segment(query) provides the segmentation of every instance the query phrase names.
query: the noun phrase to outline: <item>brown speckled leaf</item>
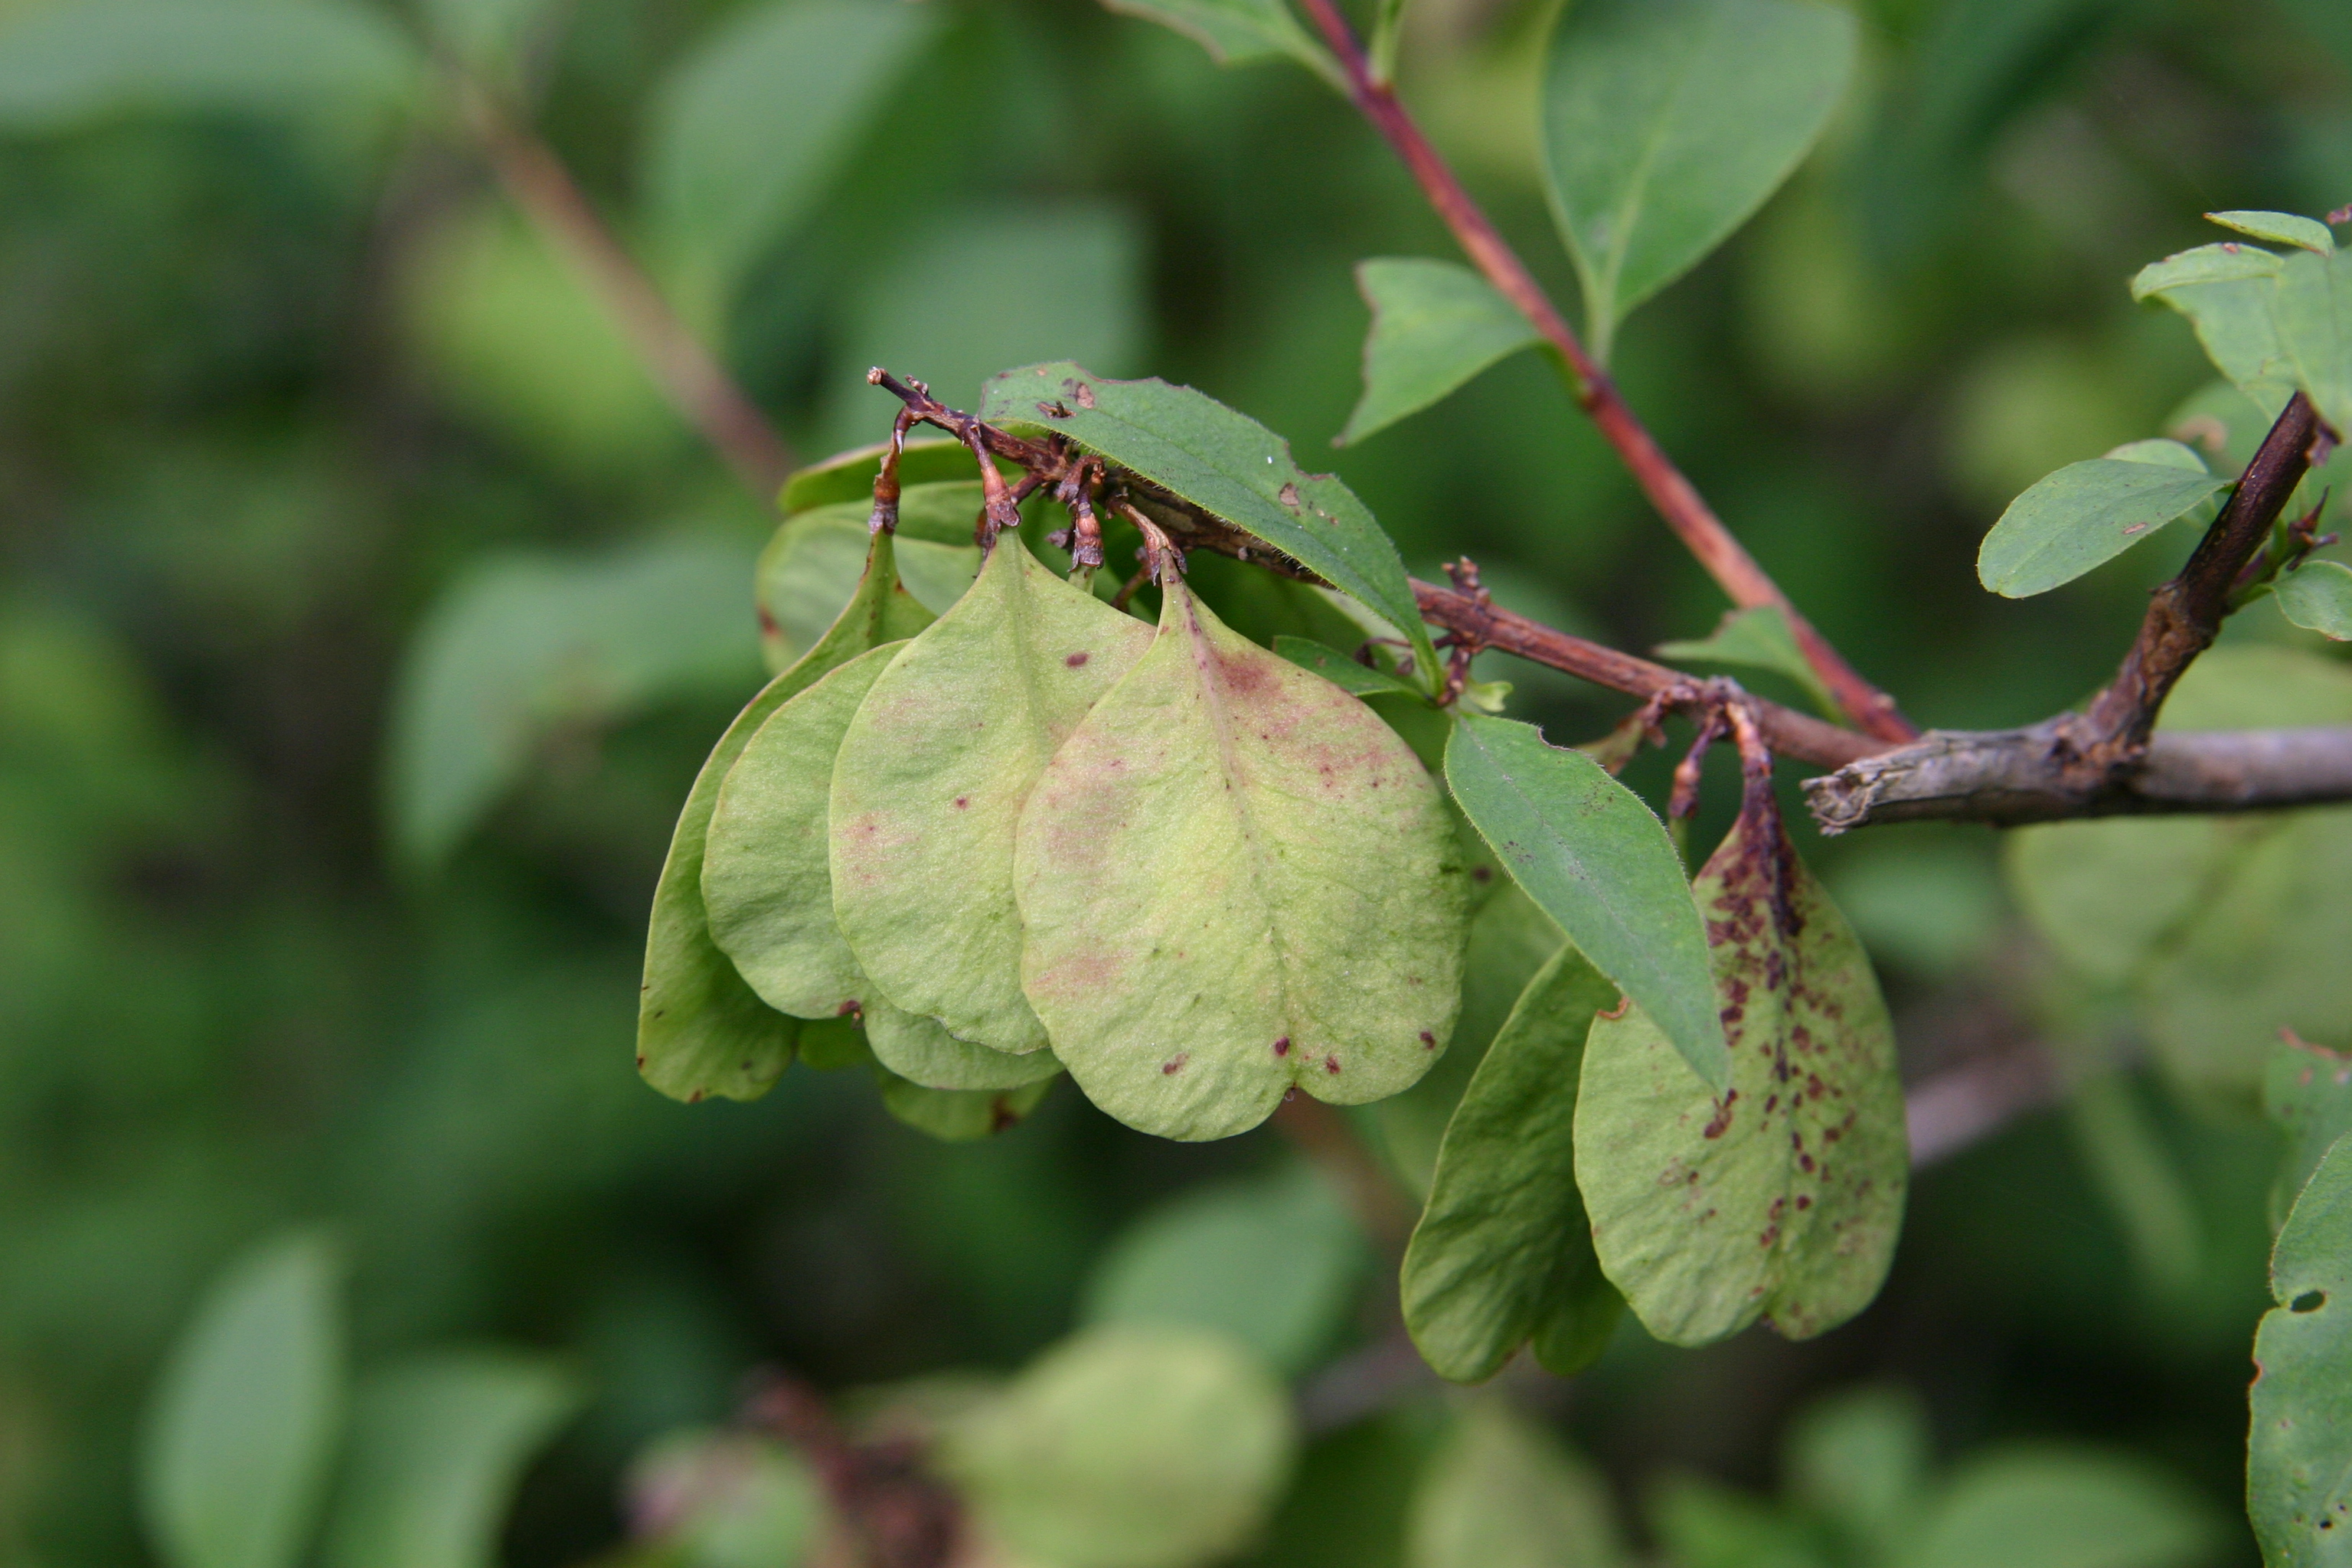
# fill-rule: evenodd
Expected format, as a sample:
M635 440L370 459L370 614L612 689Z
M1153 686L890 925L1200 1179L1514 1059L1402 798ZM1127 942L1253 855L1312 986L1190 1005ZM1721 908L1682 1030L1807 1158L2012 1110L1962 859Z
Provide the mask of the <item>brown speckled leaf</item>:
M1768 785L1751 786L1737 825L1697 879L1693 891L1706 918L1732 1068L1732 1086L1719 1100L1690 1074L1662 1034L1637 1010L1595 1022L1586 1047L1575 1125L1575 1166L1603 1268L1654 1337L1684 1345L1721 1340L1762 1316L1788 1338L1808 1338L1845 1321L1874 1297L1891 1259L1904 1205L1909 1159L1891 1026L1864 950L1788 840Z

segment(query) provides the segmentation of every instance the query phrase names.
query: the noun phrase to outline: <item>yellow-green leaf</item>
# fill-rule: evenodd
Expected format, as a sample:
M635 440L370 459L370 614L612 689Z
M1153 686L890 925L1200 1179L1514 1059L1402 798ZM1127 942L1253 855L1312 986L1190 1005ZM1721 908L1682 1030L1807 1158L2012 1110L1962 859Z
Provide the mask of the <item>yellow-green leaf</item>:
M847 730L835 762L830 802L830 868L839 928L878 992L905 1011L937 1018L961 1039L1015 1053L1043 1048L1047 1034L1021 992L1022 927L1013 892L1014 830L1025 801L1058 747L1152 640L1149 628L1054 575L1007 533L961 601L905 649L874 685Z
M1226 1137L1257 1125L1293 1087L1334 1103L1363 1103L1409 1088L1444 1047L1458 1009L1466 883L1457 841L1433 782L1408 746L1358 700L1230 631L1178 579L1170 578L1151 647L1057 752L1023 816L1017 860L1025 989L1072 1076L1096 1104L1132 1127L1176 1139Z
M1572 946L1565 946L1531 981L1477 1068L1445 1132L1427 1205L1407 1248L1402 1272L1402 1309L1407 1327L1425 1360L1444 1377L1475 1383L1493 1375L1530 1338L1538 1362L1561 1376L1579 1371L1603 1349L1623 1302L1600 1270L1584 1207L1575 1184L1572 1126L1584 1041L1598 1011L1614 1005L1617 992Z
M1872 1300L1891 1260L1903 1210L1909 1163L1891 1025L1864 952L1818 882L1797 858L1767 788L1751 790L1737 825L1697 879L1694 891L1706 918L1732 1066L1730 1088L1718 1098L1691 1078L1655 1026L1638 1008L1595 1023L1587 1044L1574 1129L1576 1168L1602 1267L1654 1335L1673 1343L1699 1344L1727 1337L1762 1315L1788 1338L1809 1338L1843 1322Z
M2249 1510L2269 1568L2340 1568L2352 1562L2352 1382L2345 1373L2352 1360L2352 1138L2339 1138L2297 1198L2278 1237L2271 1263L2271 1289L2277 1307L2264 1315L2256 1334L2249 1455Z
M699 772L681 814L656 888L649 925L637 1036L637 1066L648 1083L667 1095L692 1102L709 1095L749 1100L765 1093L790 1063L793 1036L792 1021L763 1005L711 939L700 885L707 835L725 775L761 725L782 704L835 668L877 646L912 636L931 619L898 583L891 534L874 535L860 587L827 634L789 669L774 678L731 723Z

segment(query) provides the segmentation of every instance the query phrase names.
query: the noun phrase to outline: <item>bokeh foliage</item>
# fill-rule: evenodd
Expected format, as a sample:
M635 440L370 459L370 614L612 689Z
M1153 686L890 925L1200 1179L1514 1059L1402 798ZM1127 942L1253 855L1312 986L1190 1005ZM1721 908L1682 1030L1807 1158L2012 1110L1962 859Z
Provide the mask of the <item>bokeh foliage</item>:
M488 182L389 9L178 4L179 31L132 29L111 74L57 63L125 0L0 3L0 1561L132 1563L137 1417L171 1341L223 1260L289 1221L331 1220L344 1238L358 1365L488 1338L563 1355L585 1411L530 1473L509 1538L518 1563L574 1562L616 1538L615 1477L649 1437L728 1415L742 1369L764 1359L841 1389L961 1365L1013 1370L1082 1320L1137 1317L1138 1237L1205 1226L1195 1183L1251 1181L1297 1210L1271 1140L1174 1149L1124 1133L1064 1091L1003 1140L947 1149L891 1123L853 1083L796 1068L757 1105L670 1105L626 1070L642 922L678 800L760 667L747 584L772 520L694 443L576 279ZM1188 41L1074 0L927 1L877 27L857 8L584 0L562 16L446 4L476 68L529 95L541 128L805 458L881 435L889 409L861 374L880 361L968 405L992 371L1048 358L1201 385L1345 476L1421 572L1467 551L1504 603L1633 647L1706 636L1723 609L1538 362L1513 358L1436 407L1323 458L1357 400L1363 258L1451 254L1406 179L1338 101L1286 67L1219 70ZM1633 403L1813 621L1927 723L1988 726L2040 718L2100 680L2188 529L2037 600L1997 601L1975 584L1976 542L2008 500L2052 470L2152 433L2210 377L2186 325L2125 290L2143 261L2208 240L2203 206L2323 212L2352 198L2352 35L2325 0L1873 0L1858 5L1858 66L1823 144L1743 233L1621 327L1612 361ZM1947 1450L2020 1436L2127 1441L2231 1510L2277 1139L2243 1117L2134 1078L1923 1175L1889 1294L1851 1330L1805 1348L1758 1337L1671 1358L1629 1326L1559 1414L1630 1492L1677 1467L1765 1484L1782 1419L1819 1388L1872 1376L1916 1388ZM2144 1033L2137 999L2069 984L2000 890L1992 834L1914 829L1821 848L1817 863L1884 971L1915 1075L2002 1030L2040 1033L2093 1074ZM1582 1498L1582 1473L1502 1415L1445 1427L1415 1403L1309 1442L1264 1560L1434 1563L1486 1504L1439 1490L1489 1480ZM1423 0L1409 14L1403 91L1563 299L1576 281L1549 237L1537 95L1545 6ZM1654 1491L1648 1532L1692 1568L1721 1541L1838 1539L1877 1527L1864 1502L1809 1501L1779 1525L1720 1488ZM1320 1242L1336 1308L1268 1337L1285 1373L1377 1336L1390 1299L1345 1243ZM1622 705L1500 661L1520 715L1584 739ZM794 142L763 84L830 26L821 138ZM1985 1517L1997 1455L1932 1490L1946 1535ZM206 91L122 93L162 51L214 50ZM2257 605L2231 638L2317 645ZM467 723L467 670L506 678Z

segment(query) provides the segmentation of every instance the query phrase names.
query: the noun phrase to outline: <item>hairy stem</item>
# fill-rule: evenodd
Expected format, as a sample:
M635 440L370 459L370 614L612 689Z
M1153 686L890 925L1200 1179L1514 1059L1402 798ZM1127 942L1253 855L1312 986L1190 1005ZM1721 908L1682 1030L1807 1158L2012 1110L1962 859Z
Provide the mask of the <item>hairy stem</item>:
M1807 661L1857 726L1883 741L1901 743L1920 732L1901 714L1893 699L1861 676L1805 618L1716 515L1635 416L1606 373L1591 357L1551 300L1401 104L1391 87L1376 77L1365 52L1332 0L1303 0L1307 9L1344 66L1354 102L1393 147L1475 267L1522 312L1553 348L1569 374L1572 391L1667 524L1735 604L1744 608L1771 605L1782 611Z

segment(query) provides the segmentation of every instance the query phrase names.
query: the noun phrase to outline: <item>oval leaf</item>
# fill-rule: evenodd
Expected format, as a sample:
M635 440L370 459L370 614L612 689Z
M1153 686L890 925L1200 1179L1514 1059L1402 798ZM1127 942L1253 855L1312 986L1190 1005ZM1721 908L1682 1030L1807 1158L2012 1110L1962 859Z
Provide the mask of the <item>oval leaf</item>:
M1533 726L1495 718L1463 716L1447 744L1444 773L1457 803L1516 879L1596 967L1663 1026L1689 1067L1712 1087L1725 1085L1729 1070L1707 958L1707 939L1678 858L1662 826L1641 801L1582 752L1550 747Z
M1908 1168L1904 1107L1888 1016L1861 945L1789 843L1769 789L1752 791L1733 830L1696 879L1731 1050L1732 1085L1719 1099L1689 1080L1655 1026L1640 1011L1595 1022L1587 1044L1575 1122L1576 1168L1601 1265L1654 1336L1675 1344L1709 1343L1764 1316L1790 1339L1810 1338L1852 1317L1873 1299L1890 1262L1900 1224Z
M877 990L901 1009L938 1019L961 1038L1011 1052L1042 1049L1047 1035L1021 992L1021 923L1013 891L1013 836L1024 805L1055 750L1151 640L1149 628L1053 575L1011 534L1001 539L966 596L900 654L873 687L842 740L830 795L830 867L839 927Z
M2196 247L2148 265L2133 279L2131 288L2135 300L2156 300L2188 317L2211 363L2264 409L2264 420L2274 417L2294 388L2293 363L2283 343L2274 314L2275 282L2284 268L2281 257L2259 247L2230 242Z
M673 264L685 266L721 307L746 269L817 197L916 52L937 33L945 17L927 7L870 4L870 0L782 0L737 11L709 30L664 81L648 104L640 186L659 243Z
M950 1432L943 1458L968 1495L983 1531L1020 1560L1083 1568L1187 1568L1225 1558L1255 1534L1288 1478L1297 1440L1290 1404L1281 1386L1226 1337L1197 1330L1124 1325L1090 1331L1066 1342L1022 1373L1000 1398Z
M1185 1323L1225 1332L1286 1375L1304 1375L1328 1355L1336 1334L1349 1317L1369 1256L1363 1235L1330 1180L1303 1160L1268 1175L1190 1190L1132 1224L1106 1249L1087 1287L1081 1314L1085 1322Z
M1381 258L1363 261L1356 268L1357 284L1373 316L1363 353L1364 392L1335 445L1349 445L1439 401L1500 360L1541 340L1525 316L1476 272L1456 263L1424 258Z
M753 578L764 655L772 671L784 668L829 627L859 583L869 544L871 500L830 504L797 513L782 523L758 559ZM972 541L974 521L982 508L982 490L977 481L908 485L902 496L894 552L898 576L909 594L932 615L942 614L959 599L977 574L982 555Z
M1157 22L1198 42L1221 64L1232 66L1286 57L1300 62L1344 92L1346 81L1336 62L1305 31L1281 0L1105 0L1108 10Z
M1445 1131L1427 1205L1406 1250L1401 1277L1405 1323L1424 1359L1442 1375L1457 1382L1483 1382L1532 1337L1537 1361L1558 1375L1570 1375L1598 1357L1618 1319L1623 1302L1601 1272L1573 1171L1572 1120L1585 1039L1597 1012L1616 1003L1616 990L1571 946L1565 946L1531 981L1477 1068Z
M1307 474L1294 460L1287 443L1255 421L1197 391L1158 380L1116 381L1092 375L1073 363L1060 362L1006 372L987 383L980 416L991 423L1057 432L1265 542L1363 604L1412 641L1423 672L1433 679L1439 667L1397 549L1360 500L1335 476Z
M2265 1113L2285 1134L2289 1144L2272 1193L2271 1219L2274 1228L2283 1225L2295 1199L2336 1139L2352 1128L2352 1057L2300 1039L2290 1033L2265 1069L2263 1098Z
M2334 561L2309 562L2276 580L2275 594L2280 610L2288 621L2336 641L2352 640L2352 569Z
M2256 1335L2249 1454L2249 1510L2266 1563L2276 1568L2339 1568L2352 1562L2352 1384L2344 1374L2352 1359L2352 1139L2338 1139L2293 1206L2272 1255L2270 1285L2277 1308L2264 1314Z
M333 1247L317 1235L302 1234L270 1242L235 1263L208 1290L193 1321L173 1351L149 1412L141 1481L145 1519L159 1554L173 1568L293 1568L306 1546L335 1456L344 1402L344 1332L338 1293L341 1266Z
M983 1091L1019 1089L1051 1079L1063 1069L1050 1051L1041 1050L1020 1056L962 1041L950 1035L937 1020L902 1011L877 994L865 1004L863 1015L867 1042L877 1061L895 1075L929 1089Z
M328 1568L491 1568L499 1560L499 1542L524 1465L583 1402L583 1390L546 1361L496 1352L436 1353L373 1375L361 1386L355 1403L350 1454L323 1556Z
M700 885L708 831L727 772L768 718L786 701L833 669L875 647L913 636L931 616L898 583L891 534L883 531L871 540L867 566L857 591L827 633L793 666L770 681L729 727L700 770L682 811L656 888L649 923L637 1036L637 1066L648 1083L671 1097L694 1102L709 1094L747 1100L765 1093L790 1063L794 1035L792 1023L760 1002L711 938Z
M876 1068L885 1108L895 1120L943 1142L968 1142L988 1137L1015 1126L1034 1110L1052 1087L1052 1077L1021 1087L999 1090L941 1089L924 1087L879 1068Z
M1410 1568L1613 1568L1631 1560L1615 1529L1608 1491L1602 1482L1548 1432L1490 1396L1465 1407L1414 1488L1407 1525L1406 1562Z
M1815 0L1581 0L1563 12L1552 37L1543 111L1547 183L1555 217L1576 267L1587 304L1591 351L1605 364L1615 325L1636 305L1687 270L1736 229L1784 181L1816 139L1844 89L1854 58L1855 24L1850 13Z
M2272 304L2281 342L2294 364L2296 381L2323 418L2339 431L2352 429L2352 252L2337 252L2324 258L2305 252L2288 258L2276 284Z
M2204 214L2208 221L2256 238L2291 246L2325 256L2336 249L2329 226L2315 219L2293 214L2249 210L2230 210Z
M2224 1534L2200 1493L2133 1456L2045 1444L2019 1444L1980 1454L1958 1467L1941 1495L1913 1522L1902 1562L1925 1568L2184 1568L2213 1561Z
M1230 1136L1258 1125L1293 1086L1334 1103L1360 1103L1399 1092L1422 1076L1448 1038L1458 1009L1467 882L1457 842L1431 779L1407 745L1357 699L1232 633L1172 576L1151 647L1057 752L1022 817L1017 858L1024 987L1074 1079L1097 1106L1136 1129L1186 1141Z
M782 704L762 723L726 775L707 831L701 888L711 938L767 1006L800 1018L826 1018L856 1013L867 994L866 980L835 920L828 855L827 814L835 761L843 735L871 687L908 642L893 642L858 655Z
M401 27L373 6L332 0L85 0L79 4L17 9L0 31L0 130L15 132L54 131L128 113L196 110L341 117L383 113L414 101L422 80L424 58Z
M2230 480L2176 466L2108 457L2070 464L2036 483L2011 503L1981 543L1978 565L1980 583L1990 591L2012 598L2034 595L2070 582L2109 560L2230 487Z

